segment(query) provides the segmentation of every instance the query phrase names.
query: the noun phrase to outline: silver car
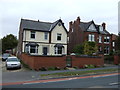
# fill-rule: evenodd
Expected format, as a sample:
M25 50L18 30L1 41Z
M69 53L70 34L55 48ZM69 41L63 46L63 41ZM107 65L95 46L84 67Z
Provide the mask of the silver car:
M8 57L8 59L6 61L6 67L7 69L14 68L19 68L20 69L21 68L21 64L18 58L16 57Z

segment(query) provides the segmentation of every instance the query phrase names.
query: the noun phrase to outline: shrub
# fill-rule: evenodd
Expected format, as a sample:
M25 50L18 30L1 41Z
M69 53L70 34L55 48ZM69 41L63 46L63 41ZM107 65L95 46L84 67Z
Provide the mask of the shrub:
M78 69L78 67L76 66L72 68Z
M95 66L91 64L87 66L89 67L87 68L95 68Z
M83 66L86 68L88 68L88 65Z
M55 67L55 70L60 70L60 67Z
M95 68L95 65L89 64L91 65L85 65L85 68Z
M47 68L43 67L41 67L40 70L43 71L47 71Z
M55 70L55 67L49 67L48 70L51 70L49 71L54 70Z
M81 66L83 65L79 66L79 68L85 68L85 66Z

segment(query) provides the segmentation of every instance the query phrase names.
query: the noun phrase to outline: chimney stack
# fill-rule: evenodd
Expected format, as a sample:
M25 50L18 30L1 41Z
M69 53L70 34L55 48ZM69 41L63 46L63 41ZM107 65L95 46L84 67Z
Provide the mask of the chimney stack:
M77 23L80 24L80 17L78 15L77 19Z
M103 22L102 25L103 26L103 30L107 29L106 28L106 23Z
M72 31L72 27L73 23L72 21L70 22L69 23L69 31Z

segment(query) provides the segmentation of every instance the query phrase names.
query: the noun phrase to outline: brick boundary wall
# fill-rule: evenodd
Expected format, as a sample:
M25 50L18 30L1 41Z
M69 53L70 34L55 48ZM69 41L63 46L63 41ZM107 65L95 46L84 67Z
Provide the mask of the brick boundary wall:
M103 54L102 56L92 56L94 57L90 56L92 57L88 56L76 56L72 55L64 56L45 56L35 55L31 55L23 53L21 55L21 60L31 68L31 69L38 70L42 67L47 67L45 68L54 67L65 68L66 66L66 57L68 57L68 56L72 58L72 67L77 67L81 68L80 67L85 65L85 64L89 65L91 64L97 66L103 66L104 64L104 58Z
M114 64L116 65L120 64L120 55L114 55Z

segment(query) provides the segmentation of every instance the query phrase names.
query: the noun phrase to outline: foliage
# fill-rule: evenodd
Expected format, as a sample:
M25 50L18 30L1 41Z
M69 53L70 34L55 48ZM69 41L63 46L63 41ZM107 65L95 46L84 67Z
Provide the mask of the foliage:
M96 43L94 42L85 41L84 44L84 54L89 55L93 55L93 53L97 53L98 48L97 47Z
M120 33L119 36L117 38L116 42L116 46L117 48L116 53L120 55Z
M84 46L81 44L76 45L73 49L73 52L80 54L83 54L84 52Z
M85 65L85 68L95 68L95 66L91 64L89 65Z
M114 61L114 56L112 55L105 55L104 58L104 62L107 63L112 64Z
M55 70L55 67L50 67L49 66L48 71L52 71Z
M43 67L41 67L40 70L43 71L47 71L47 68Z
M13 48L17 47L18 42L17 37L11 34L8 35L2 38L2 51L5 52L5 50L13 49Z

